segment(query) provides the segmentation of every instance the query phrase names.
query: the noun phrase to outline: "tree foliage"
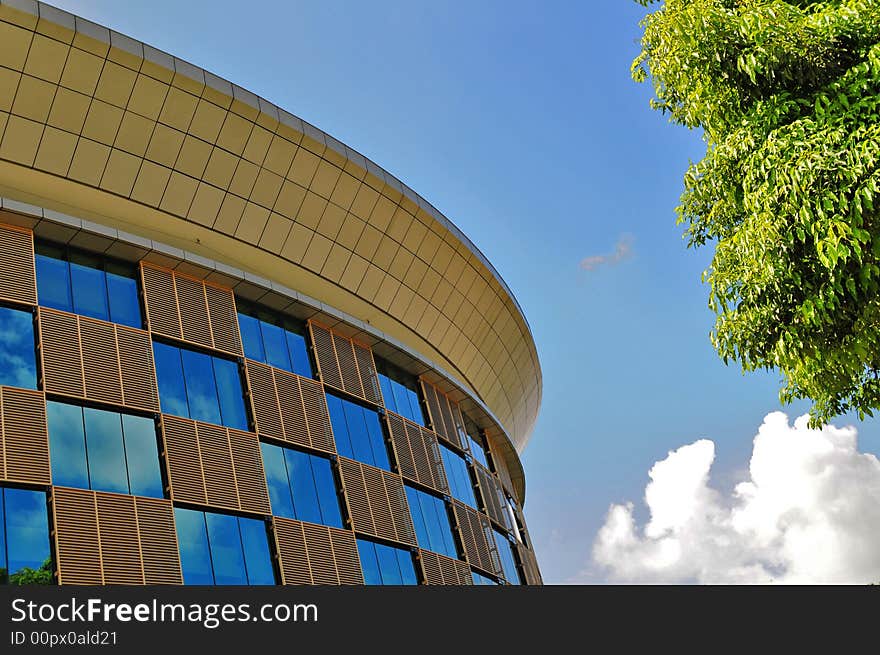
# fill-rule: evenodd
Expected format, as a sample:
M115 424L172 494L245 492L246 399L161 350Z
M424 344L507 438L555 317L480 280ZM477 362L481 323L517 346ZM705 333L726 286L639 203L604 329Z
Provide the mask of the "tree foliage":
M52 562L51 558L46 558L38 570L28 567L24 567L7 576L7 570L4 568L0 568L0 584L21 585L49 585L53 583L53 579Z
M632 67L633 79L654 83L653 107L667 114L674 123L702 129L707 146L705 157L688 168L677 216L690 246L715 245L713 260L703 276L709 287L709 307L717 313L711 341L724 362L738 361L744 370L778 369L784 377L780 400L812 399L811 422L814 427L849 409L867 416L880 407L880 85L880 0L665 0L635 0L654 9L643 21L642 51Z

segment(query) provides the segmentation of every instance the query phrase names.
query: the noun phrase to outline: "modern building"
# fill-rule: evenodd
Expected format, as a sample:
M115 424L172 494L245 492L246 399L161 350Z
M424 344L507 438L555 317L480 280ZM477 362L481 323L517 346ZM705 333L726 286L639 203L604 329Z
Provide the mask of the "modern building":
M3 581L73 584L541 584L541 578L522 513L526 487L518 455L530 435L541 399L541 372L530 328L510 290L486 258L449 220L387 171L311 125L226 80L121 34L33 0L0 2L0 514L0 565Z

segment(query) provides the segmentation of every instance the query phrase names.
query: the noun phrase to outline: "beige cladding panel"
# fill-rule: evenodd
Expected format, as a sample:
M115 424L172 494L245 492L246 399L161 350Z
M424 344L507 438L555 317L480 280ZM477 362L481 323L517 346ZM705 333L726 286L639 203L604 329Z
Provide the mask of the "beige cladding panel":
M449 369L482 398L521 450L534 422L541 396L540 367L531 334L514 300L483 261L432 212L401 192L398 182L348 149L344 157L326 145L327 137L292 118L280 122L274 109L260 101L263 112L204 83L88 38L58 39L63 30L39 36L41 47L31 48L37 27L5 4L0 9L0 43L4 43L2 70L17 80L0 108L0 186L40 196L51 207L77 209L91 216L101 215L117 227L163 233L201 254L232 263L246 260L255 272L271 279L276 271L299 265L303 283L325 295L319 299L378 326L387 333ZM150 300L155 285L169 284L166 278L145 280L152 331L241 355L231 294L182 281L165 308ZM375 403L382 402L364 350L336 352L337 364L323 380ZM0 298L32 304L36 295L31 272L0 288ZM27 269L27 260L0 256L0 270ZM29 234L4 232L0 240L30 239Z

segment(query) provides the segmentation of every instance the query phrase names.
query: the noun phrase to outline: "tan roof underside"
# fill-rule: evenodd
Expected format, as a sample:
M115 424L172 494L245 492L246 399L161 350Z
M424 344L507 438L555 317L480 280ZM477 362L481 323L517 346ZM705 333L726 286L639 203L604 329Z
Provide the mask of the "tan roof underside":
M0 18L0 185L6 194L147 236L280 282L369 323L459 376L496 416L521 452L531 432L541 399L541 375L534 343L516 302L477 254L370 161L340 154L325 135L253 95L172 57L138 56L145 46L112 32L113 39L92 38L98 26L82 21L89 29L70 29L47 17L42 18L1 5Z

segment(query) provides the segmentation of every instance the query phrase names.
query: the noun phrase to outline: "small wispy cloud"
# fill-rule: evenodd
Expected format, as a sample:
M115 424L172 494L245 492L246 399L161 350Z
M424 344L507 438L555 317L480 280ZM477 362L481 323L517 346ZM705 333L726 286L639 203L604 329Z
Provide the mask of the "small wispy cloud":
M612 253L585 257L580 263L580 269L588 271L592 271L602 266L613 266L628 258L632 255L634 238L632 234L624 233L619 237Z

